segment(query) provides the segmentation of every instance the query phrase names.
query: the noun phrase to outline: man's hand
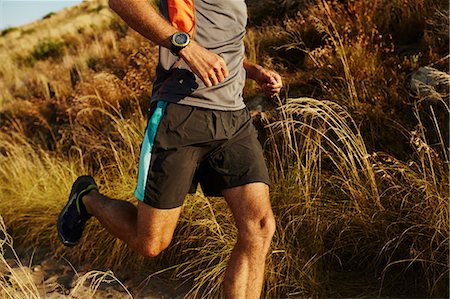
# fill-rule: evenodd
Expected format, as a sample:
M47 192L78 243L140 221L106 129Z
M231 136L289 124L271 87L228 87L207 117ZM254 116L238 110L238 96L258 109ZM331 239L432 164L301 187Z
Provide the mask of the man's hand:
M159 14L149 1L136 1L114 0L109 0L109 5L128 25L145 37L156 43L169 49L171 48L171 36L178 31ZM228 69L223 59L219 56L201 46L192 39L190 44L179 52L181 56L191 69L204 83L208 87L216 85L223 81L229 74Z
M260 86L264 92L265 93L269 96L273 96L279 93L281 89L283 86L281 76L277 73L273 71L262 68L259 73L258 78L254 79Z
M266 69L259 65L245 61L244 62L244 68L246 69L248 78L255 80L265 93L269 96L273 96L279 93L283 85L282 80L280 75L274 71Z
M200 78L207 87L209 87L217 85L225 79L229 74L228 69L224 60L218 55L204 48L194 41L192 40L189 45L182 49L179 53L182 58L188 65L195 74Z

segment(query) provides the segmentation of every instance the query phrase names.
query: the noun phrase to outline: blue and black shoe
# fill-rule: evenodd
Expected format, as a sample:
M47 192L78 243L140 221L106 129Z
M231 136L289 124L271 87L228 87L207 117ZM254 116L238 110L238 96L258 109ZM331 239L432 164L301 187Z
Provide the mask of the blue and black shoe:
M77 244L81 238L86 221L92 216L87 211L81 199L92 190L98 190L97 184L91 176L80 176L74 183L67 203L59 215L57 223L58 236L62 243L67 246L73 246Z

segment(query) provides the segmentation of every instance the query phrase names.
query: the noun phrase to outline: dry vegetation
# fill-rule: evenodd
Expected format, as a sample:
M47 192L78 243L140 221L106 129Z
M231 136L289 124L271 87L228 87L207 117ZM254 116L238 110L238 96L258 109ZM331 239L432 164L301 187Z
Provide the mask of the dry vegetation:
M246 42L248 58L278 70L286 80L286 97L271 100L262 98L256 86L248 83L245 91L248 105L253 108L273 180L272 201L278 224L268 262L264 293L266 298L297 297L448 297L449 208L448 155L449 38L448 25L448 2L435 0L351 1L266 1L250 1L250 26ZM119 271L124 268L149 274L149 280L165 272L192 285L187 297L218 297L221 293L220 285L236 233L224 200L206 198L200 193L188 197L172 246L157 259L145 261L109 235L94 221L88 225L84 241L74 249L63 248L56 239L55 222L73 181L80 174L89 173L95 176L103 192L111 196L132 201L141 139L145 125L158 49L134 32L109 11L105 2L90 1L25 27L2 31L0 39L0 212L18 248L45 248L49 256L64 257L76 265L89 264L98 269ZM2 223L1 253L0 296L16 298L38 298L46 295L23 274L19 280L3 257L12 240ZM92 276L92 292L109 272L93 272L80 278L79 285Z

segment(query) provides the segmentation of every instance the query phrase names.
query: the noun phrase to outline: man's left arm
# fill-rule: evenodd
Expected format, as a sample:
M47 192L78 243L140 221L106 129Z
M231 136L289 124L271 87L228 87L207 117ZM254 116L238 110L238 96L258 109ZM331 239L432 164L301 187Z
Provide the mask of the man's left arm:
M280 75L274 71L265 69L265 68L257 64L249 62L248 60L244 60L243 64L245 69L247 73L247 78L255 80L260 86L267 95L272 96L279 93L283 85L282 80Z

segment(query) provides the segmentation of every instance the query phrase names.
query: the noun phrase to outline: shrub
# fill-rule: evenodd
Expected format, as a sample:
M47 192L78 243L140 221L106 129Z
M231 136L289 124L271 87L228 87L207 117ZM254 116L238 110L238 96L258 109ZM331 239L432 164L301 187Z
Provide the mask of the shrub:
M4 36L11 32L19 30L15 27L10 27L8 28L7 28L3 30L0 32L0 36Z
M298 11L305 8L307 1L303 0L266 0L262 1L258 0L259 1L248 1L249 18L250 24L262 24L267 22L269 14L273 18L277 19L281 19L287 16L294 17Z
M50 39L43 40L38 43L34 48L30 56L35 60L45 60L49 58L59 58L61 57L63 53L63 49L65 45L63 41L60 41L49 38Z
M55 13L53 12L51 12L47 14L41 19L48 19L55 15Z
M120 19L117 17L115 18L113 18L110 23L109 28L115 32L119 38L121 38L125 37L128 31L128 25Z
M34 28L28 28L30 29L26 29L21 31L22 33L22 35L31 34L35 33L36 31L36 29Z
M88 67L89 68L95 71L97 71L97 68L99 63L99 59L96 57L95 57L92 56L87 59L86 63Z
M107 6L100 4L95 7L91 8L86 11L89 13L98 13L105 8L107 8L105 7Z

